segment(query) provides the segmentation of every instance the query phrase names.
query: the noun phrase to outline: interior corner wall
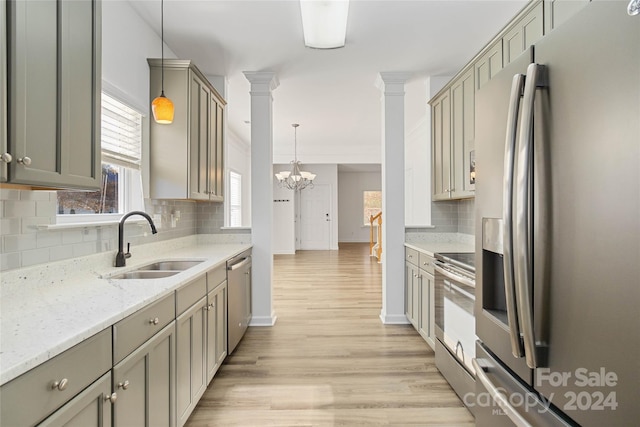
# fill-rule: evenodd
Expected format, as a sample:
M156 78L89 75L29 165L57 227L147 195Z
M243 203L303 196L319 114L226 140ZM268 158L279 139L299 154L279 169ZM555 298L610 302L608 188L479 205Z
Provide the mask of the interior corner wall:
M231 170L242 175L241 199L242 213L242 226L247 227L251 226L251 153L250 146L242 141L235 133L229 131L226 133L225 168L225 182L227 194L228 194L229 176L229 171Z
M380 191L382 187L380 172L342 172L338 174L338 214L339 218L338 239L339 242L369 242L370 236L370 227L364 225L364 208L363 191Z

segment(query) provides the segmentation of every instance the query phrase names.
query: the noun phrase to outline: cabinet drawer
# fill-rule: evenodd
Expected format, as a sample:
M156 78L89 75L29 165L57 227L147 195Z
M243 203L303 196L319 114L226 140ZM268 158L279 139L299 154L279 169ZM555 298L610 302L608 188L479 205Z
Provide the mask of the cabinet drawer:
M415 265L417 265L419 261L419 255L418 251L415 250L407 247L405 247L405 260Z
M113 333L114 345L113 349L114 355L113 362L116 364L169 323L175 319L175 293L171 293L170 295L140 310L115 324L113 327Z
M434 274L434 258L424 253L420 252L419 255L419 268L430 273Z
M207 293L207 280L206 275L203 275L183 286L176 291L176 315L179 316L201 298L205 297Z
M64 404L110 369L112 365L111 350L112 335L110 327L31 370L0 388L1 400L0 426L25 426L32 425L40 421ZM58 386L54 388L54 382L59 382Z
M223 264L208 272L207 275L207 291L210 292L227 279L227 275L226 264Z

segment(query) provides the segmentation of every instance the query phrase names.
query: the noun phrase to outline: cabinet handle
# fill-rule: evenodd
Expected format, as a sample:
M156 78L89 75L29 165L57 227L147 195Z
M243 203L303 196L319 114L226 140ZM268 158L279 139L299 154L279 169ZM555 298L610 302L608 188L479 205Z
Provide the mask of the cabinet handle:
M68 379L64 378L62 380L58 381L54 381L51 385L51 389L54 390L58 389L57 390L61 391L65 390L68 384Z
M157 317L153 318L149 320L149 324L158 325L159 323L159 319L160 318Z
M8 153L4 152L6 153L1 154L0 157L0 161L6 163L10 163L12 160L12 156Z
M127 390L130 384L128 380L125 380L123 383L121 382L117 384L117 388L122 388L123 390Z
M26 157L18 158L17 162L25 166L29 166L30 165L32 161L30 157L24 156Z
M115 403L117 399L117 393L114 392L114 393L105 396L105 401L109 401L111 403Z

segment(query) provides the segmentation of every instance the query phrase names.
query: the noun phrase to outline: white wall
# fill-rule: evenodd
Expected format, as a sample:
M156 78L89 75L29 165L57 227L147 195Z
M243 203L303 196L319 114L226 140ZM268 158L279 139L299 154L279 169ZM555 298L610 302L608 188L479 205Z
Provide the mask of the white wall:
M102 5L102 78L105 89L137 109L147 116L150 112L149 69L146 58L159 58L161 54L161 40L160 35L154 32L126 1L104 1ZM175 53L165 45L164 52L165 58L176 58Z
M247 227L251 225L251 159L250 146L227 128L225 143L226 141L225 176L226 194L228 194L229 176L229 170L242 174L242 226ZM228 225L228 213L225 211L225 225Z
M339 219L338 242L368 242L370 238L370 228L363 225L363 191L381 190L381 172L339 172L338 177L338 215Z
M432 173L431 166L431 109L427 102L449 81L450 77L433 76L425 79L420 79L410 82L405 85L405 221L405 227L431 225L431 177Z

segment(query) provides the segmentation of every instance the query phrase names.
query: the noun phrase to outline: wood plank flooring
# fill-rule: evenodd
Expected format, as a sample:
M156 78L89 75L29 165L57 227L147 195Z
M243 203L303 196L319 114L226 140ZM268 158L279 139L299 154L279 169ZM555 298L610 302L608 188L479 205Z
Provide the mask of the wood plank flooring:
M368 244L341 244L339 251L299 251L296 255L276 256L274 262L274 308L278 317L276 325L270 328L251 327L233 354L227 358L187 423L188 427L217 426L366 426L403 425L426 426L474 426L473 418L435 367L434 353L410 325L383 325L379 318L381 306L381 267L374 258L368 258Z

